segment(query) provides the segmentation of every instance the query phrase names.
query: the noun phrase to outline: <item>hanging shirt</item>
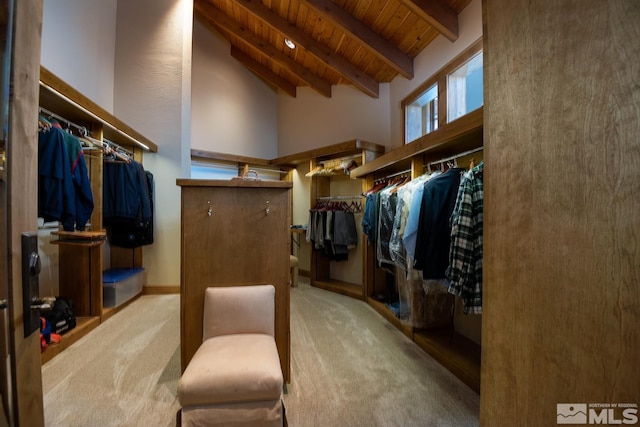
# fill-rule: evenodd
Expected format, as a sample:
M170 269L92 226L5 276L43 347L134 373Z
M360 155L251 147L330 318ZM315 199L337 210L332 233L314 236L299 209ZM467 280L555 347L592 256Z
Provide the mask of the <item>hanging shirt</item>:
M411 261L415 259L415 253L417 234L423 194L425 182L422 179L417 185L413 192L411 201L408 207L408 213L405 227L402 239L408 257ZM429 180L441 175L441 172L437 171L424 178L425 180Z
M465 170L461 168L451 168L442 174L428 181L424 187L421 204L415 253L414 268L422 271L424 280L445 278L445 272L449 263L450 233L450 218L454 208L462 174Z
M366 196L364 213L361 224L363 232L367 237L369 243L372 244L376 242L377 234L377 220L379 196L378 193L374 192Z
M392 191L396 186L392 186L379 192L378 230L376 243L377 247L377 259L379 264L384 263L392 264L393 262L389 249L390 240L393 229L393 224L395 215L397 199L397 194Z
M483 248L483 161L481 163L463 176L451 220L451 241L449 266L446 273L447 277L450 281L449 292L462 298L464 305L464 314L482 314L482 270Z

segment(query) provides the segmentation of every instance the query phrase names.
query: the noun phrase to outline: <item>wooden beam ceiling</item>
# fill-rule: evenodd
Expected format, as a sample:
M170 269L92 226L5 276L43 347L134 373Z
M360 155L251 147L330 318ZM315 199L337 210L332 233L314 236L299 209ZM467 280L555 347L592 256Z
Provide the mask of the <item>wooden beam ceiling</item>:
M452 9L442 0L399 0L406 6L432 26L451 41L457 40L458 36L458 14Z
M331 84L327 81L316 75L261 38L255 35L238 23L229 17L223 12L215 7L207 3L196 3L196 10L204 20L210 24L220 28L240 38L248 45L252 47L268 58L278 63L300 79L305 82L312 88L325 97L331 97Z
M330 21L351 37L359 41L371 52L406 78L412 79L414 74L413 69L413 59L401 51L399 49L334 3L329 0L300 0L321 16Z
M364 92L370 96L377 98L379 95L379 85L375 80L367 75L350 62L338 55L332 52L323 45L319 43L310 36L270 9L264 6L260 0L236 0L236 3L252 14L257 18L263 21L292 41L298 46L303 47L317 58L325 63L339 73L347 80Z
M265 81L295 98L298 86L309 87L325 97L331 97L332 85L350 85L364 94L375 98L379 97L380 83L388 83L398 76L410 79L414 77L414 59L440 34L454 42L458 37L458 14L473 0L194 0L194 11L198 20L224 37L230 44L231 56ZM295 43L295 48L284 47L287 39Z

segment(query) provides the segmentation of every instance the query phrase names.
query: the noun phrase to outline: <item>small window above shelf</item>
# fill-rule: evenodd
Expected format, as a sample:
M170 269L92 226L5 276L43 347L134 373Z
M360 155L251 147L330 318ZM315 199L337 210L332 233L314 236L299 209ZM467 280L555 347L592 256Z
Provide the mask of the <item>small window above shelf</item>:
M437 157L440 157L480 147L483 145L483 109L482 107L452 122L446 124L435 131L427 134L415 141L397 148L351 171L350 176L354 178L361 178L372 173L395 167L401 162L421 154Z

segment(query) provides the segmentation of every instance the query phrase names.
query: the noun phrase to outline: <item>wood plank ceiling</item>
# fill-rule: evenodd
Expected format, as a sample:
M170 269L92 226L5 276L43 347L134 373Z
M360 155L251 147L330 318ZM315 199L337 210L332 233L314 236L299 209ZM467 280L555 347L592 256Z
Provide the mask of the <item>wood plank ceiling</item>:
M292 96L296 97L296 88L302 86L309 87L326 97L331 97L331 86L336 85L352 85L369 96L378 98L380 83L389 82L397 76L413 79L413 59L440 34L454 42L458 36L458 15L472 0L226 0L194 0L196 19L225 37L231 45L231 55L259 77ZM287 47L284 40L291 40L295 45L294 49Z

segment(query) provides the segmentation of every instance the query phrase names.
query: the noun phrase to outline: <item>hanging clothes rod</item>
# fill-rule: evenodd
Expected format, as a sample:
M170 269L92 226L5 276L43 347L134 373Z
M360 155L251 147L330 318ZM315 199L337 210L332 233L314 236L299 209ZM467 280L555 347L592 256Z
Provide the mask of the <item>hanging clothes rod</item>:
M446 158L440 159L436 161L432 161L423 167L428 167L432 165L439 164L454 160L483 150L483 147L480 147L473 149L463 152L457 154Z
M39 113L44 115L51 119L54 119L65 124L69 127L72 127L76 129L84 136L90 136L90 133L86 127L87 126L81 126L63 117L44 108L39 106Z
M114 151L123 153L129 156L129 157L133 158L134 154L132 151L128 150L113 142L103 137L103 142L104 142L110 146Z
M395 177L406 175L410 175L412 170L408 169L403 171L391 174L381 178L374 179L374 182L379 183Z
M327 200L329 201L334 200L358 200L362 199L363 195L355 195L351 196L329 196L317 197L316 200Z
M39 113L51 119L54 119L78 130L82 138L86 139L93 145L104 150L106 149L105 144L120 158L123 160L128 161L133 157L133 152L124 148L121 146L105 138L101 142L91 136L91 132L84 126L79 125L47 109L43 107L39 107ZM124 154L129 157L118 156Z

